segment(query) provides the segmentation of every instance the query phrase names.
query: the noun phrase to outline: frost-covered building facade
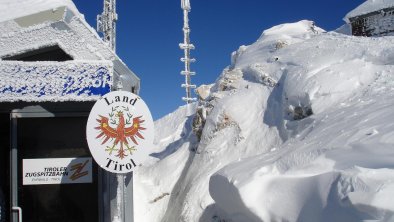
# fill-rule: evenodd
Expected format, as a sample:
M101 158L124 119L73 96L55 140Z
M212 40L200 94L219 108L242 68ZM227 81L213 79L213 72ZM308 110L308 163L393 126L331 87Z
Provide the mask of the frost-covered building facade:
M394 35L394 0L368 0L350 12L346 15L345 20L347 22L351 25L352 35L359 36L379 36Z
M28 221L111 221L113 216L110 207L116 205L110 176L100 170L91 157L86 143L85 128L88 114L95 101L103 95L113 90L123 90L138 93L140 86L140 80L100 38L94 29L89 25L70 0L0 0L0 7L0 217L0 221L19 221L22 215Z

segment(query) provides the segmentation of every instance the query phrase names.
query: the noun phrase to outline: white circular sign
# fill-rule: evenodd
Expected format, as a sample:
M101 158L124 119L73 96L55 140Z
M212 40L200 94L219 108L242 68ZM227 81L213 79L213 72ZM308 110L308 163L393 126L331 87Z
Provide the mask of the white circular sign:
M131 172L145 160L149 154L149 148L153 145L154 128L153 119L147 106L143 100L138 96L132 93L123 91L115 91L104 95L101 99L96 102L91 111L88 119L86 131L87 135L87 140L89 148L93 157L100 167L108 171L115 173L126 173Z

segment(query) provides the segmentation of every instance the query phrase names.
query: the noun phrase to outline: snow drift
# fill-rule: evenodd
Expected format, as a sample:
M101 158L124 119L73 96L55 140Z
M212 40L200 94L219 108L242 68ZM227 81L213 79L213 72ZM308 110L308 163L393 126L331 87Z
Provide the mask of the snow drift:
M309 20L296 23L280 25L265 31L256 43L242 47L232 55L232 64L225 69L213 86L203 88L209 95L201 104L194 116L187 116L184 107L156 122L158 134L156 141L158 151L152 154L157 160L142 168L136 175L136 221L331 221L363 221L367 220L394 221L394 208L390 197L394 190L394 149L394 122L390 120L394 113L394 78L392 73L394 62L394 51L386 46L394 44L394 37L368 38L354 37L332 32L327 32L317 27Z

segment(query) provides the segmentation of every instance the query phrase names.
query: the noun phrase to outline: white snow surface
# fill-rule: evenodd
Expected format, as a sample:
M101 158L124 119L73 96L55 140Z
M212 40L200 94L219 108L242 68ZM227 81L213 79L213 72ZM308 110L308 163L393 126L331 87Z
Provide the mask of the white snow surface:
M394 68L394 50L386 46L394 44L394 37L369 38L350 36L332 32L325 33L310 21L301 21L297 23L280 25L265 31L256 43L242 47L232 55L232 64L224 70L210 91L210 95L206 101L205 108L209 110L200 143L191 131L192 116L186 116L184 107L156 122L157 138L153 156L157 159L136 173L135 185L136 221L224 221L228 222L281 221L301 221L305 222L328 221L344 222L363 221L394 221L394 130ZM298 107L311 109L313 114L303 119L294 120L294 114Z
M349 18L351 18L377 11L387 8L394 7L394 0L368 0L347 14L344 19L347 22L349 22Z
M21 17L29 15L48 10L55 9L59 7L66 6L75 13L79 14L78 10L74 4L71 0L0 0L0 22L1 22Z
M83 15L79 13L74 3L70 0L0 0L0 56L4 57L12 56L36 49L57 45L61 48L75 60L115 60L117 56L113 52L107 43L103 42L95 30L85 20ZM65 13L62 21L47 21L37 24L33 24L27 27L22 27L16 22L13 19L48 10L59 10L57 8L67 6L67 10L73 13Z
M115 55L112 51L100 38L94 29L88 25L83 17L74 15L69 19L61 23L51 21L23 28L12 20L10 21L0 22L0 56L10 56L19 54L36 49L57 45L76 60L115 60Z

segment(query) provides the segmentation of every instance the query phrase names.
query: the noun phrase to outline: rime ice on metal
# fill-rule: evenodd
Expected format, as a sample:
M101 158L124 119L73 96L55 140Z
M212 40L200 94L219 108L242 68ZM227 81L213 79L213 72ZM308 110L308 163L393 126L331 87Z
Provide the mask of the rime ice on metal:
M196 100L194 99L196 98L192 98L191 94L191 90L192 88L196 88L196 86L191 84L191 76L196 74L190 70L190 64L196 61L194 58L190 58L190 50L195 49L194 45L190 43L190 32L188 14L191 10L190 1L188 0L181 0L181 6L183 10L184 16L184 24L183 28L184 36L184 42L179 44L180 48L184 50L184 57L180 59L182 60L180 61L184 62L184 70L180 73L185 76L185 83L181 85L186 91L186 97L181 98L187 103L190 103Z
M97 29L98 31L103 33L104 41L108 43L111 48L115 51L116 47L116 22L118 18L118 16L116 12L116 0L104 0L104 9L102 14L97 16Z

